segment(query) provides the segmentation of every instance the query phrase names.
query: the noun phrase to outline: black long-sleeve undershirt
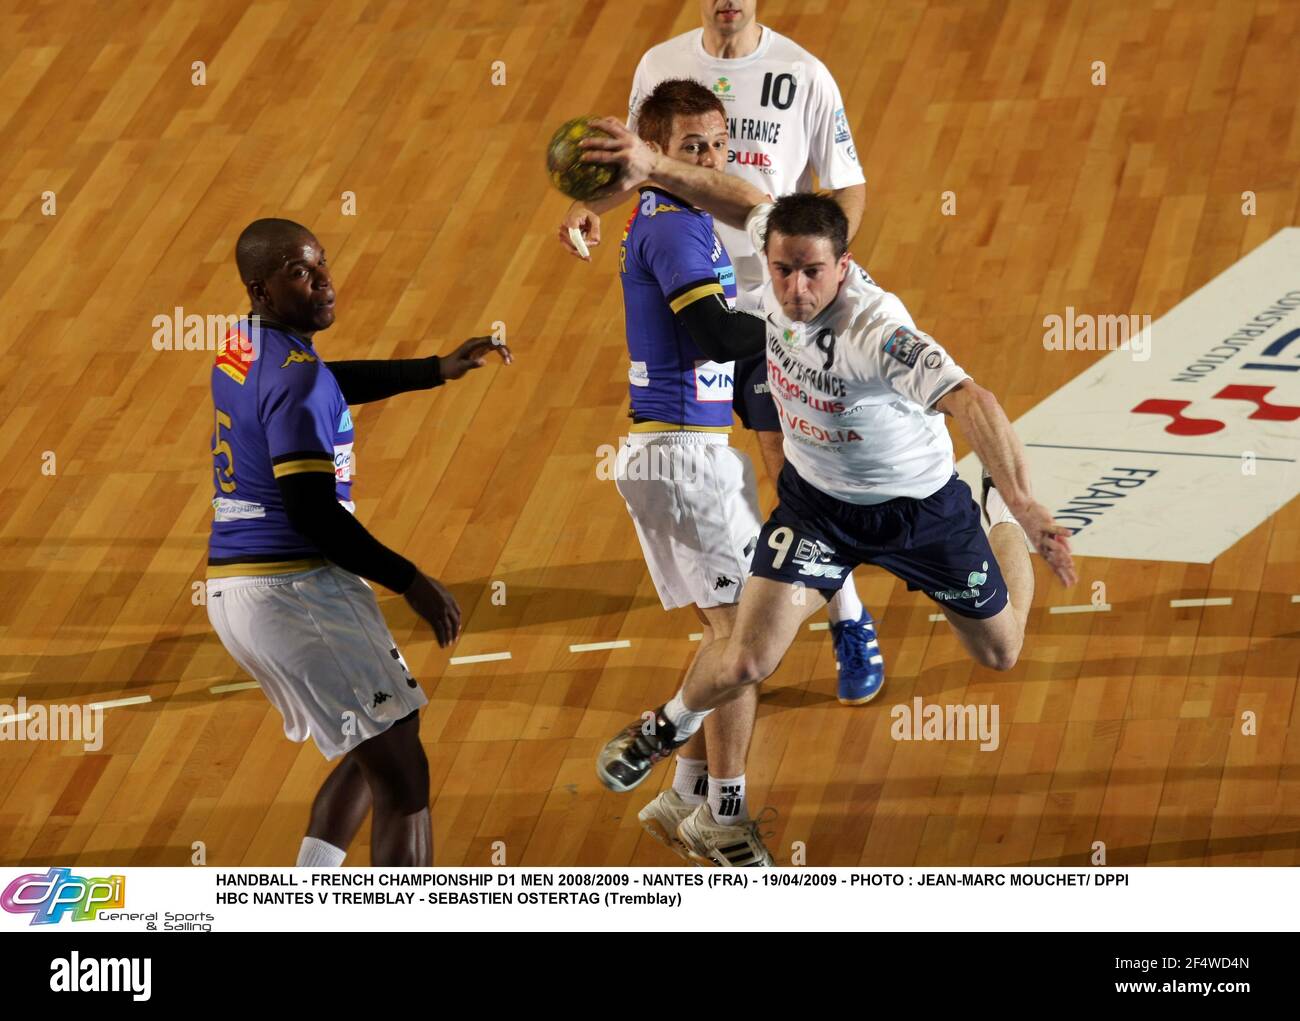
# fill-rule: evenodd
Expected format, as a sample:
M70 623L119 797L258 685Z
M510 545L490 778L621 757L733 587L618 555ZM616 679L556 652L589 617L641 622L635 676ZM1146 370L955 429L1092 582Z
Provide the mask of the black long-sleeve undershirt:
M425 358L333 361L325 363L338 382L345 400L350 404L362 404L384 399L404 392L429 389L442 385L440 359L437 355Z
M721 295L712 294L684 306L677 315L700 351L709 358L718 362L736 361L760 353L764 348L766 340L766 321L762 316L749 312L730 308Z
M312 542L326 559L351 572L401 594L409 588L417 571L416 566L375 539L357 519L337 501L334 474L322 471L297 472L276 479L288 520L293 528Z

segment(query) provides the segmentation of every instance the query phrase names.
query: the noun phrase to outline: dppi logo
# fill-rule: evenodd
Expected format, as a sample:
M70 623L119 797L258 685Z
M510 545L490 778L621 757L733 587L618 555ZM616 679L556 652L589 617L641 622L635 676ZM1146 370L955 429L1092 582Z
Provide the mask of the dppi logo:
M1133 413L1168 415L1172 421L1163 428L1165 432L1178 436L1200 436L1215 433L1227 427L1221 420L1186 416L1183 412L1193 402L1185 400L1146 399L1131 409ZM1295 421L1300 418L1300 407L1269 403L1266 398L1274 387L1239 385L1228 385L1210 399L1253 401L1257 408L1246 417L1251 420L1278 421ZM1300 338L1300 328L1287 332L1267 346L1261 354L1265 357L1278 357L1287 346ZM1300 372L1300 362L1251 362L1244 365L1243 369L1289 372Z
M47 874L26 874L16 877L0 894L0 908L15 914L32 913L31 925L58 923L69 910L74 921L95 920L99 911L123 908L125 903L125 876L117 875L101 878L85 878L71 875L69 868L51 868Z

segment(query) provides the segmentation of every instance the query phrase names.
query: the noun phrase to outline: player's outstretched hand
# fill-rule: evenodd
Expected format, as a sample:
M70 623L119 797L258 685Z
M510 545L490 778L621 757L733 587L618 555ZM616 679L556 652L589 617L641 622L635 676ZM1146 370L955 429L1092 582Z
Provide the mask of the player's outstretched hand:
M512 363L512 355L508 347L491 337L473 337L466 341L451 354L440 358L442 380L457 380L471 370L483 366L490 352L495 349L506 365Z
M404 594L405 599L415 613L431 626L440 646L445 647L459 637L461 625L460 609L451 593L437 581L417 569L413 582Z
M631 131L619 120L607 117L590 119L588 123L608 133L612 138L590 137L582 139L578 145L585 150L582 158L583 162L617 164L620 172L618 178L596 197L600 197L636 188L652 176L659 153Z
M1031 502L1025 510L1015 515L1031 544L1045 559L1060 581L1068 588L1078 582L1069 543L1070 529L1055 522L1047 508L1041 504Z
M590 262L590 256L579 250L573 240L572 231L577 231L584 241L587 249L599 245L601 237L599 215L576 200L569 208L559 228L558 234L560 242L571 255Z

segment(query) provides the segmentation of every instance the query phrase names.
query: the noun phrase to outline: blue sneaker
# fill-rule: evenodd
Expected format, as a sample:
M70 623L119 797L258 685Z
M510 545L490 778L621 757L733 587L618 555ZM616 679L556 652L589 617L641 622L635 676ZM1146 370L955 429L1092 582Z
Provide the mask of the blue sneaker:
M846 621L830 624L838 665L838 700L847 705L859 705L871 701L882 689L884 678L883 658L878 645L874 622L868 611L864 608L860 619L855 622Z

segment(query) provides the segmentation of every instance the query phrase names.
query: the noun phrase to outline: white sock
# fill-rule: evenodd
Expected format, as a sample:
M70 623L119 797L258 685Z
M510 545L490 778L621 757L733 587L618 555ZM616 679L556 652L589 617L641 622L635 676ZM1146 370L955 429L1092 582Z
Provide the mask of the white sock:
M341 849L320 839L308 836L304 838L298 855L296 865L300 867L337 867L342 865L347 853L345 849Z
M863 605L857 593L852 574L846 578L844 584L828 604L828 610L829 618L832 623L839 623L843 621L857 622L860 618L863 610Z
M990 487L986 501L986 508L990 521L989 527L1002 523L1011 523L1020 527L1018 522L1007 506L996 487Z
M703 721L712 710L692 711L687 708L682 699L682 694L680 690L664 707L664 716L674 725L678 740L687 738L695 734L701 726Z
M724 825L737 825L749 821L745 794L746 778L744 774L736 778L722 779L708 776L708 801L710 812L717 823Z
M679 756L676 759L676 768L672 788L686 804L697 805L704 801L708 792L707 761L687 758Z
M1023 528L1011 512L996 487L990 487L986 503L986 507L990 520L988 530L990 534L994 527L1003 524L1010 524L1019 529L1027 549L1034 551Z

